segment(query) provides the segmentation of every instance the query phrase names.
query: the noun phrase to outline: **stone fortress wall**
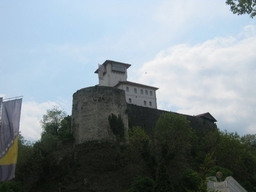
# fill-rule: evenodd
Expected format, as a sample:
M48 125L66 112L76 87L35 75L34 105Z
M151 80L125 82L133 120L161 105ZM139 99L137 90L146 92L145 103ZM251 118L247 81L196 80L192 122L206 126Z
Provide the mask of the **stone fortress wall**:
M75 144L81 144L88 141L97 140L103 140L107 141L116 140L109 125L108 117L112 114L117 115L115 116L121 115L124 124L125 130L125 137L128 141L128 127L139 126L143 128L148 134L152 134L156 122L160 115L164 113L174 113L172 112L166 111L139 106L126 103L125 94L124 90L122 90L112 87L99 86L90 87L81 89L73 94L72 121L72 125L71 127L73 135L75 139ZM215 123L209 121L196 116L183 115L190 121L190 126L198 132L199 134L203 132L216 129L217 127Z
M188 115L176 113L174 112L162 110L139 106L131 104L127 104L127 112L129 120L129 127L131 127L138 126L142 128L150 135L152 135L154 131L154 129L156 122L160 116L164 113L173 113L179 115L185 116L186 118L190 123L190 127L194 129L197 133L199 136L205 132L212 131L216 129L217 129L217 125L214 123L205 119L195 116Z
M112 114L117 115L115 116L121 115L124 124L125 132L125 139L128 134L128 116L126 112L127 108L125 97L125 91L112 87L98 86L84 88L79 90L73 94L72 119L72 123L71 127L73 135L75 139L75 144L81 144L87 141L98 140L103 140L107 141L116 139L112 132L109 125L108 117Z

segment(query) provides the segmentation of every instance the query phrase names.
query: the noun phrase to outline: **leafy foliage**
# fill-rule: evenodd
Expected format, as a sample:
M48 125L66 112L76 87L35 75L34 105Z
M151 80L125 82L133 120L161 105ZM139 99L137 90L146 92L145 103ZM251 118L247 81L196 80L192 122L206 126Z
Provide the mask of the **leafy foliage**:
M145 147L146 146L150 144L151 140L150 138L144 130L140 127L134 127L130 129L129 130L129 140L132 145L133 146L140 151L144 151L143 150Z
M253 18L256 14L256 0L226 0L226 4L230 6L231 10L234 14L242 15L243 14L248 14Z
M229 169L221 167L222 166L212 166L209 170L207 174L207 176L215 176L217 172L221 172L223 176L222 175L221 181L225 179L226 177L231 176L233 175L232 171L229 170Z
M156 167L157 165L155 155L153 150L152 141L152 140L146 132L140 127L134 127L129 130L129 134L130 148L132 151L132 157L137 157L137 162L139 161L138 159L143 160L150 172L152 177L155 179L156 177Z
M110 127L113 132L113 134L123 140L124 138L124 124L122 120L121 115L118 115L118 118L116 115L112 114L108 117Z
M64 118L66 115L66 113L60 110L56 107L52 108L54 109L48 110L47 109L47 113L44 115L43 116L43 120L42 118L41 123L43 130L42 135L46 134L48 133L53 135L57 135L59 130L61 127L61 122Z
M166 167L164 163L161 163L159 167L158 168L158 172L157 176L156 183L154 190L156 192L170 192L174 191L170 178L167 167Z
M245 145L247 150L255 154L256 154L256 134L246 134L248 135L243 135L245 136L241 137L241 142Z
M185 116L183 116L171 113L165 113L159 118L156 124L154 135L155 139L156 151L159 152L158 157L159 162L164 161L165 161L166 166L168 166L171 160L176 160L177 165L179 162L183 164L191 148L191 140L194 135Z
M207 191L206 184L208 176L215 176L218 171L222 172L224 180L228 176L232 176L245 187L248 191L252 190L256 180L256 174L255 161L256 155L254 152L254 137L250 136L241 138L235 133L222 132L217 129L214 131L207 131L200 135L200 137L196 135L194 131L189 126L187 119L183 116L170 113L166 113L159 118L156 124L153 137L149 137L145 131L139 127L134 127L129 130L130 145L133 150L133 156L137 159L134 163L138 163L140 158L144 161L150 171L152 177L156 183L155 187L157 191L165 190L172 191L198 191L203 192Z
M10 181L6 181L8 182L0 183L0 191L3 192L25 192L25 190L22 186L20 182Z
M137 176L132 182L130 188L125 192L153 192L154 190L154 188L155 182L151 179L147 177L141 176Z
M59 138L61 138L61 140L65 142L72 141L73 139L73 137L71 131L71 116L69 115L65 117L61 120L60 125L60 127L58 131Z
M52 173L56 169L63 157L67 155L69 151L65 147L69 144L67 143L72 143L73 139L70 128L71 126L71 117L66 115L66 113L56 108L47 111L46 115L43 116L41 123L43 130L40 140L33 143L27 141L19 134L18 146L19 144L18 157L18 161L16 167L16 176L15 181L19 181L21 186L28 191L36 184L41 182L49 177Z
M166 113L159 118L154 129L154 135L148 135L141 127L133 127L129 129L129 144L126 146L117 145L116 156L113 152L113 162L110 163L111 167L110 172L121 168L132 169L129 179L134 178L127 192L157 192L161 191L190 192L207 192L206 185L208 176L215 176L216 172L220 171L223 175L223 179L232 175L248 192L255 191L256 181L256 135L246 135L242 137L234 133L223 132L217 129L214 131L206 131L198 135L189 127L189 123L185 116L170 113ZM34 143L28 142L20 134L19 139L18 163L16 169L16 177L13 181L0 184L0 191L5 191L9 192L14 191L34 191L32 187L50 180L56 181L63 180L64 174L68 173L76 160L72 161L72 134L70 133L71 117L60 115L65 113L55 108L46 112L41 123L42 123L43 133L40 140ZM124 134L124 126L121 117L112 114L109 118L109 123L114 134L120 139ZM51 187L55 185L50 183L44 186L50 186L48 191L57 191ZM104 146L97 142L98 149L104 149ZM96 169L100 169L91 162L90 165ZM76 176L71 176L67 181L71 178L71 183ZM93 150L86 149L86 154ZM120 165L116 165L117 162L122 162ZM82 167L88 163L80 164ZM123 178L123 172L121 171L115 174L122 173ZM64 158L66 163L62 163ZM91 158L97 158L96 155ZM145 175L135 177L137 175Z
M198 191L199 189L199 188L201 181L200 175L196 172L191 169L185 169L182 175L181 180L181 186L186 190L194 191Z

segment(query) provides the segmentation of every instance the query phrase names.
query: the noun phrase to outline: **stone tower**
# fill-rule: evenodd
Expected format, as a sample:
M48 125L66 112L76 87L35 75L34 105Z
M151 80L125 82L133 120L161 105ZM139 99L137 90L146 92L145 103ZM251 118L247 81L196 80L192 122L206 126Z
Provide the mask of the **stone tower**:
M112 114L116 115L116 116L120 115L123 121L125 130L124 130L126 141L128 137L128 116L126 112L127 106L125 96L125 91L113 87L97 86L93 87L84 88L79 90L73 94L72 120L72 132L75 139L75 144L79 144L83 143L87 141L98 140L103 140L107 141L112 140L116 140L109 125L108 117Z

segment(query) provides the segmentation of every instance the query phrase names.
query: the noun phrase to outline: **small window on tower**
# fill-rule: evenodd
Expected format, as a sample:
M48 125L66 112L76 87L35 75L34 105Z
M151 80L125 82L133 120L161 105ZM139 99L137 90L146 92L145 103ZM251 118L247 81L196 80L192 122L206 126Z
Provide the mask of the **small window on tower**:
M143 94L143 89L141 89L141 94Z
M132 103L132 101L130 97L129 99L129 103Z
M152 106L152 102L150 100L149 105Z
M145 94L148 95L148 90L145 90Z
M152 96L153 95L151 90L150 92L150 96Z
M134 93L137 93L137 89L135 87L134 89Z
M146 106L146 101L144 101L144 105Z
M129 87L126 87L126 91L129 92Z

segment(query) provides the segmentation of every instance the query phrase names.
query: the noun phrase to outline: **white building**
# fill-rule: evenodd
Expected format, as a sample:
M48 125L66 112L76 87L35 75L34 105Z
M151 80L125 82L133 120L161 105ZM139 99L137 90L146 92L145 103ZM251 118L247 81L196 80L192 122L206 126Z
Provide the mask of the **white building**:
M128 103L146 107L155 108L157 108L156 97L156 91L158 88L133 82L127 81L127 69L132 65L128 64L114 61L110 60L106 60L102 65L99 65L99 68L94 73L98 73L99 79L99 86L103 86L116 87L116 88L121 89L125 91L126 98L126 102Z

